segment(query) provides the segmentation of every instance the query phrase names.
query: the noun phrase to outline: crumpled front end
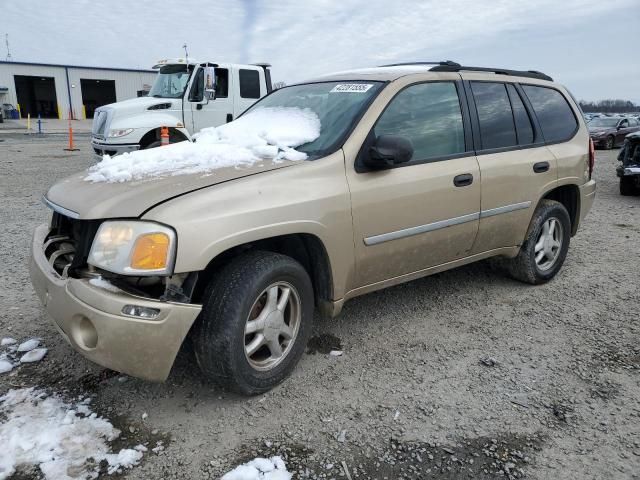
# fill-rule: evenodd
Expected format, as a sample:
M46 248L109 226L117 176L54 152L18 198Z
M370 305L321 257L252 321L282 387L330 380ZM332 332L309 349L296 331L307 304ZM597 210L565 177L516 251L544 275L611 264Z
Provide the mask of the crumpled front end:
M74 235L51 235L49 225L42 225L35 230L32 245L30 272L33 287L60 333L73 348L90 360L105 367L137 377L153 381L164 381L170 372L176 356L186 336L201 310L200 305L164 301L138 296L120 289L107 282L86 277L73 277L68 274L83 253L83 246ZM155 312L155 316L145 318L136 315L136 309Z

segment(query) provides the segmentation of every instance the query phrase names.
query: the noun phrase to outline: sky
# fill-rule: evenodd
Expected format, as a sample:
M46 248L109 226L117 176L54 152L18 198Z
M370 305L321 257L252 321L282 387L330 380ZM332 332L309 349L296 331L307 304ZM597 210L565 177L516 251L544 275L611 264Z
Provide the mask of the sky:
M150 68L157 59L184 56L182 47L186 42L190 56L202 61L242 63L271 62L273 80L293 83L334 71L399 62L453 60L466 65L540 70L568 87L578 99L595 100L610 98L630 99L640 105L640 59L639 50L640 0L244 0L186 0L169 2L161 0L0 0L0 35L8 34L12 60L17 61L134 68ZM6 59L6 47L0 44L0 59Z

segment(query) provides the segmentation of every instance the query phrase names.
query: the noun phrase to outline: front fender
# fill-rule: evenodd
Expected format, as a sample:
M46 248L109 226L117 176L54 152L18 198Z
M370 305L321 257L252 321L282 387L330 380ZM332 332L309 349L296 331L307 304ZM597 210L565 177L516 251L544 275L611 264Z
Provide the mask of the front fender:
M344 158L340 150L327 158L306 162L291 167L262 172L195 191L158 205L145 214L144 218L170 225L177 231L178 243L175 271L181 273L203 270L214 258L233 247L260 240L290 234L312 234L323 243L331 264L334 294L338 299L352 282L355 263L349 192L344 171Z

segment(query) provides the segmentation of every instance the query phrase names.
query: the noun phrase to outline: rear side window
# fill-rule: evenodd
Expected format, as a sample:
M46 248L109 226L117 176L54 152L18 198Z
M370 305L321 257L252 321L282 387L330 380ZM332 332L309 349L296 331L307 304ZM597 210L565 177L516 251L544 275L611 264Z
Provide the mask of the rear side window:
M541 128L545 141L551 143L565 141L572 137L578 127L577 121L570 106L564 96L558 91L552 88L528 85L523 85L523 89L531 104L535 113Z
M224 68L215 68L216 82L216 98L227 98L228 96L229 77L228 73L228 69Z
M490 149L514 146L518 144L513 114L505 85L501 83L479 82L471 82L471 87L475 101L479 121L482 149Z
M260 98L260 87L259 72L255 70L241 69L239 71L240 95L243 98L249 98L256 99Z
M511 84L507 84L507 88L511 101L512 110L515 123L518 142L521 145L525 145L533 143L534 139L534 133L531 121L523 102L515 87Z
M464 129L458 94L455 84L451 82L434 82L413 85L406 88L394 97L380 117L374 129L376 137L382 135L395 135L405 137L411 141L415 152L410 162L419 162L433 160L441 157L465 152Z

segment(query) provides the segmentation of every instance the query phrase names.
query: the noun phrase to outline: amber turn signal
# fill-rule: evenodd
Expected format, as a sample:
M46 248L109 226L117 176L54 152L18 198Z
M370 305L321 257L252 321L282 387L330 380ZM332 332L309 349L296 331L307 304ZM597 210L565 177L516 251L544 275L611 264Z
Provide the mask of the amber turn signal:
M170 237L163 233L149 233L141 235L137 238L132 252L130 265L132 269L143 270L154 270L166 268L169 255Z

